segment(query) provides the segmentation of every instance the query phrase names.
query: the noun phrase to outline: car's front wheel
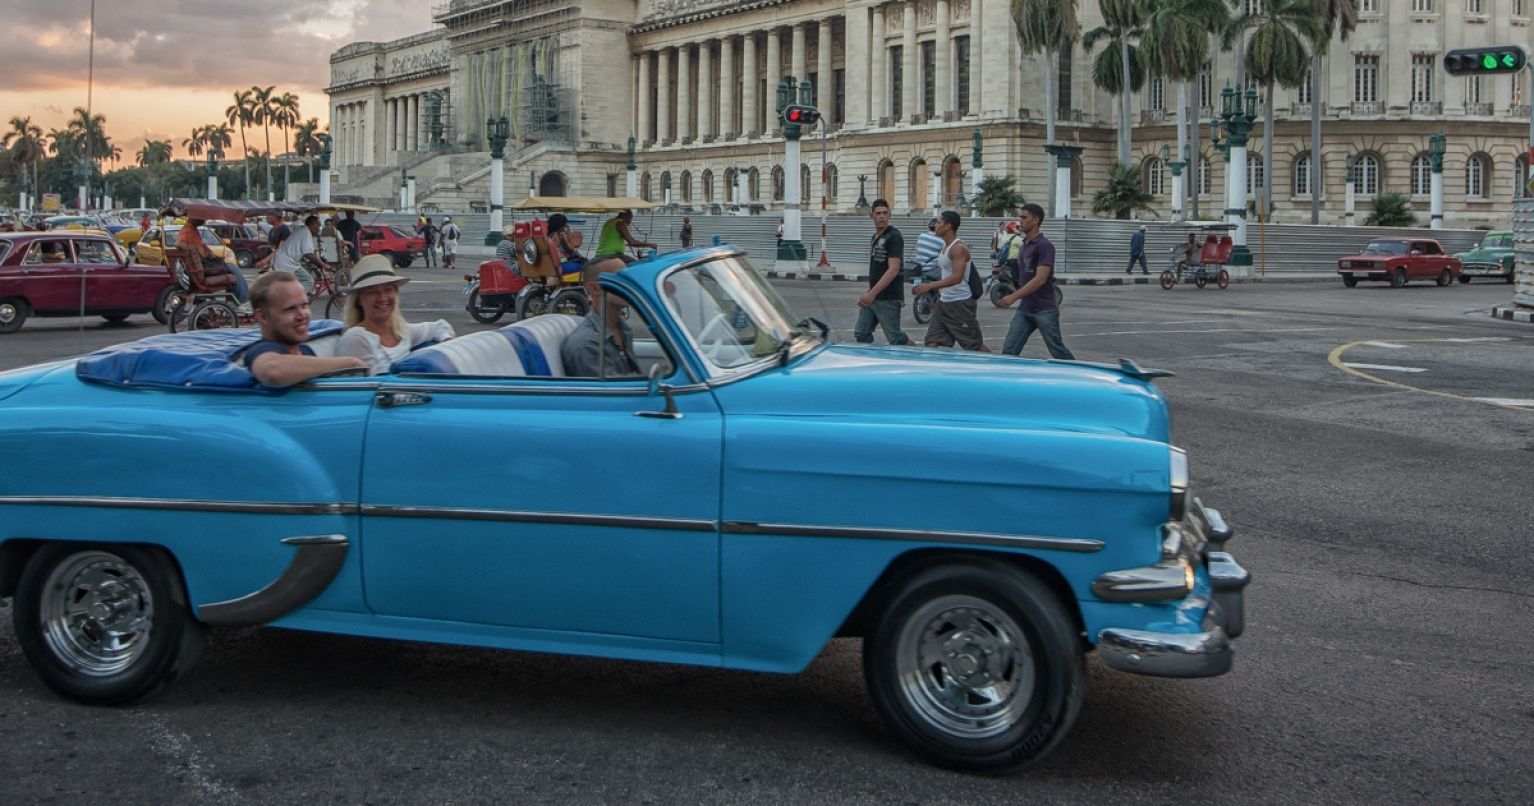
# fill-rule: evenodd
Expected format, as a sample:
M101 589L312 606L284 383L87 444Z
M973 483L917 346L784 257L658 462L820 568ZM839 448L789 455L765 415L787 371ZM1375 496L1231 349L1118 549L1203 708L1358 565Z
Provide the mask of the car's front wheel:
M177 567L162 550L132 545L102 546L51 544L40 548L25 566L15 594L14 621L18 644L49 688L67 697L93 704L125 704L145 698L171 682L194 661L202 643L204 629L192 616Z
M32 312L27 300L22 299L0 299L0 334L14 333L20 329Z
M1406 268L1402 267L1394 270L1391 276L1390 283L1391 287L1396 288L1402 287L1407 283L1408 275Z
M1471 277L1467 275L1461 274L1458 281L1462 284L1467 284L1471 282Z
M1351 275L1342 275L1342 281L1346 288L1352 288L1357 286L1358 281L1356 277Z
M250 268L254 265L255 259L253 253L247 250L238 250L235 255L238 267L243 269Z
M1450 269L1443 269L1438 276L1435 281L1438 286L1442 287L1450 285L1453 280L1453 275Z
M874 704L889 727L911 750L941 767L995 773L1021 769L1047 756L1071 729L1085 693L1085 672L1074 620L1049 588L1036 578L1010 566L989 560L967 559L926 567L897 584L864 643L864 673Z

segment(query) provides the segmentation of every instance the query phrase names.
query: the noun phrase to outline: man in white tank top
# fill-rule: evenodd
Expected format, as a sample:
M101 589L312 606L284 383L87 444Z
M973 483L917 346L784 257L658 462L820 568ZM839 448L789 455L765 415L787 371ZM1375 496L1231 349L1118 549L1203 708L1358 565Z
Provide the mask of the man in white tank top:
M924 343L929 347L951 347L957 345L963 349L987 352L992 352L984 343L977 316L977 304L968 281L974 269L969 248L963 241L957 239L957 231L962 220L956 212L950 210L941 212L934 232L943 239L945 245L937 260L941 279L916 286L912 291L915 296L934 290L939 292Z

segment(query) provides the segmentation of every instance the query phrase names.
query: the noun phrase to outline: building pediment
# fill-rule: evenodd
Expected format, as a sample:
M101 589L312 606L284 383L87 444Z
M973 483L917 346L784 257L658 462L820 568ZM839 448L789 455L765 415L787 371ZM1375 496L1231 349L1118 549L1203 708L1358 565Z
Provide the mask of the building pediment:
M654 0L642 20L630 30L636 34L759 9L789 4L792 0L749 0L743 3L736 0Z

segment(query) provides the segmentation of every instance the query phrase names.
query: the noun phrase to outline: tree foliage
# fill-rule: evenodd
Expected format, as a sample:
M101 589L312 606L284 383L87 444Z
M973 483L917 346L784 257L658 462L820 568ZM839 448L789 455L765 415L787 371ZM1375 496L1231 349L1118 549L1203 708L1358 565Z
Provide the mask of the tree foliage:
M1020 209L1026 202L1025 196L1014 187L1015 180L1011 177L992 176L984 178L980 183L979 190L972 203L979 211L981 215L991 217L1011 214Z
M1109 169L1107 186L1093 195L1091 211L1097 215L1127 220L1133 212L1152 212L1151 203L1155 197L1143 190L1139 170L1131 165L1116 164Z
M1371 200L1371 210L1365 220L1365 225L1387 227L1407 227L1416 226L1416 217L1411 211L1409 200L1405 195L1397 193L1385 193L1374 196Z

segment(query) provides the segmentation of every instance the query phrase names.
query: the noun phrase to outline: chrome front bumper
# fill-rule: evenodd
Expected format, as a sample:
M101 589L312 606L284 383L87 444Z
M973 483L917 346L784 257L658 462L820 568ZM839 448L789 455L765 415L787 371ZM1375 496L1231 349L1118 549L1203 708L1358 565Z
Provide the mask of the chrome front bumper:
M1244 588L1250 583L1250 575L1223 547L1233 534L1219 512L1196 503L1182 525L1182 533L1203 539L1194 547L1184 543L1183 550L1195 551L1203 560L1210 582L1210 600L1199 633L1178 633L1116 628L1104 629L1099 633L1097 651L1108 666L1121 671L1154 676L1189 678L1218 676L1229 671L1233 661L1232 641L1244 632ZM1108 580L1116 575L1103 575Z

